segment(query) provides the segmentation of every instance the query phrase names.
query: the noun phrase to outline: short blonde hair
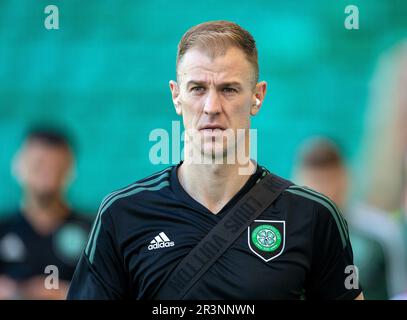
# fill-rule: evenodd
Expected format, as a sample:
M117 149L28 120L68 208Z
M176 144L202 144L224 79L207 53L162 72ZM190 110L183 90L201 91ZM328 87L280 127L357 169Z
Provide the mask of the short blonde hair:
M221 21L211 21L199 24L189 29L183 36L178 45L178 50L176 62L177 69L182 58L189 49L196 47L203 50L210 55L211 58L225 54L228 48L232 47L236 47L244 52L247 59L254 68L254 79L257 84L259 75L258 56L255 40L251 34L237 24L232 22L220 20Z

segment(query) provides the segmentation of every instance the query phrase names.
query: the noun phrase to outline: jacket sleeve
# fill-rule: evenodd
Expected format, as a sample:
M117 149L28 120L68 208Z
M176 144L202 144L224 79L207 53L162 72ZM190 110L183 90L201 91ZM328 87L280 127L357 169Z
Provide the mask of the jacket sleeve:
M110 218L110 213L107 209L106 211L98 215L95 221L86 247L81 257L77 266L68 292L67 299L122 299L126 298L129 292L128 285L128 278L115 239L113 224Z

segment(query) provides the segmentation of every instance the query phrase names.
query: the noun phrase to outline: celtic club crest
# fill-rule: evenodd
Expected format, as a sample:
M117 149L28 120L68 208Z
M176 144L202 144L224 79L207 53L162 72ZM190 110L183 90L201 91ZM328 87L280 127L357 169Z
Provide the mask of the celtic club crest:
M265 261L267 262L275 258L280 255L283 251L285 246L285 221L263 220L255 220L248 228L248 243L250 250Z

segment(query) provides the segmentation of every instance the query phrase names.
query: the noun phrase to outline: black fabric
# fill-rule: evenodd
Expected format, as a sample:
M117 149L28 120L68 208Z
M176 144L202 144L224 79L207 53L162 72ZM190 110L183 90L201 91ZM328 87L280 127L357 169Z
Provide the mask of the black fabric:
M257 170L237 194L215 215L187 194L179 182L177 175L178 164L112 194L102 203L100 216L95 220L95 225L100 225L100 230L90 235L88 247L77 267L68 295L68 299L154 299L158 291L175 268L182 260L256 183L268 171L263 167L257 165ZM344 271L345 266L354 262L349 239L343 247L337 226L331 212L319 202L290 192L288 188L237 239L203 276L189 290L183 299L302 299L354 299L362 289L347 289L344 284L347 276ZM269 261L250 246L251 236L255 227L262 224L273 224L284 232L279 250Z
M215 227L204 237L177 266L171 274L155 298L160 300L169 299L182 299L193 285L216 261L229 247L244 230L279 196L281 192L293 183L272 174L268 173L250 191L246 193ZM206 258L206 252L208 248L213 248L215 253L211 258Z
M89 232L91 223L90 219L72 212L69 215L61 225L53 232L47 235L38 234L24 216L22 212L18 211L0 222L0 275L5 275L16 280L25 280L34 276L44 275L45 266L54 265L58 267L59 277L62 280L71 280Z

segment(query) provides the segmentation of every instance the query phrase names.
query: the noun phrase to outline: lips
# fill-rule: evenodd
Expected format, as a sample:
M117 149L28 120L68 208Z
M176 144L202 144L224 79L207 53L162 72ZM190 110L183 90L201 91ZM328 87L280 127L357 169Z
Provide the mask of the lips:
M205 125L201 126L200 125L199 130L213 130L217 129L221 130L225 130L225 127L219 124L209 124Z

